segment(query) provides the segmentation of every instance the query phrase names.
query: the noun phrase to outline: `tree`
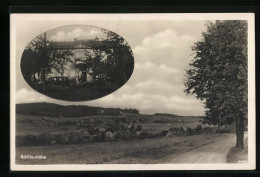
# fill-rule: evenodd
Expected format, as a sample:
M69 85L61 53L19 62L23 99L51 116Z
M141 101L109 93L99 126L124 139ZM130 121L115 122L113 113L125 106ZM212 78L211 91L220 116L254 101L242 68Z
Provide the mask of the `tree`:
M38 82L39 78L40 67L39 64L40 61L38 60L37 56L32 50L26 49L23 53L23 57L22 55L23 60L21 62L21 67L23 72L22 73L24 77L24 78L29 85L34 86ZM37 73L39 75L36 77Z
M37 37L30 42L26 47L26 48L23 53L21 63L21 68L23 75L25 79L31 86L35 86L35 83L41 81L42 87L41 86L42 91L45 91L45 84L46 76L54 71L51 71L54 69L63 76L64 71L64 67L65 63L70 62L70 56L74 55L73 54L70 50L57 50L52 46L52 42L46 39L46 35L44 32L44 34ZM37 80L35 75L38 75Z
M133 71L134 64L134 60L132 51L130 47L124 39L120 36L114 32L103 29L103 31L106 35L105 39L101 41L102 45L93 48L91 52L86 49L84 53L87 59L85 62L80 64L79 67L81 71L91 70L91 75L95 78L100 74L105 74L108 79L113 83L118 83L116 84L123 85L129 79Z
M87 70L91 70L92 72L90 73L93 77L96 84L96 77L103 72L104 72L104 66L105 52L103 50L99 49L93 49L92 52L86 50L85 53L85 55L87 59L84 64L85 68L83 69Z
M130 47L127 43L122 37L115 33L111 31L105 30L103 30L104 32L107 36L105 42L106 46L103 50L105 51L107 56L106 65L107 70L109 71L108 74L111 77L112 81L117 82L121 85L127 82L127 81L130 77L133 71L134 63L134 59L132 51Z
M247 21L233 21L224 21L206 22L206 32L202 33L203 40L195 43L192 49L195 53L195 56L193 60L190 64L191 68L186 71L187 75L187 80L185 83L186 88L185 91L188 94L195 94L197 98L203 101L204 106L206 109L204 123L216 125L228 125L235 121L236 127L236 134L237 138L236 145L237 149L245 147L243 143L245 122L247 122L247 101L248 97L247 92L247 43Z
M73 56L73 55L72 51L67 49L59 50L52 48L48 49L51 50L51 60L49 61L51 65L51 68L54 69L63 77L64 75L65 66L69 63L73 63L72 59L71 61L71 56Z
M28 80L28 74L27 77L25 73L29 73L35 77L35 74L38 73L38 78L42 83L42 90L44 90L44 86L45 78L47 73L51 72L51 61L50 63L51 58L50 49L49 51L50 42L46 40L46 34L38 36L34 39L27 45L22 57L21 65L21 69L23 74L27 80L30 85L31 85L33 80L31 79Z

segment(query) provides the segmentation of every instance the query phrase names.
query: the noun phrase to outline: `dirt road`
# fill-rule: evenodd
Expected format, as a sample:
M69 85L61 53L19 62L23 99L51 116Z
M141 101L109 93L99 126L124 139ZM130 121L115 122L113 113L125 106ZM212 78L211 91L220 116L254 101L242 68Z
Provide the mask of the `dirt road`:
M175 155L171 155L164 158L157 162L160 163L226 163L226 156L229 150L234 146L236 142L236 138L235 134L230 134L226 137L224 137L225 139L216 142L197 148L193 150L177 156ZM247 136L247 134L245 134L245 139Z

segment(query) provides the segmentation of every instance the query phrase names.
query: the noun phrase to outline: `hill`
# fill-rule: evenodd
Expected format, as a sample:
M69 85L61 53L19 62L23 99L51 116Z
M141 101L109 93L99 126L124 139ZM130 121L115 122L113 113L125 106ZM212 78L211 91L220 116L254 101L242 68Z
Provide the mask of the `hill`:
M116 115L114 116L120 115L124 113L130 113L139 114L139 111L135 109L129 109L111 108L93 107L89 106L77 105L67 105L67 106L50 103L46 103L44 102L42 103L27 103L17 104L16 107L16 113L19 114L31 115L38 116L59 117L79 117L83 116L104 115Z
M174 115L176 114L162 113L155 113L154 116L159 116L173 118L180 117L182 116Z

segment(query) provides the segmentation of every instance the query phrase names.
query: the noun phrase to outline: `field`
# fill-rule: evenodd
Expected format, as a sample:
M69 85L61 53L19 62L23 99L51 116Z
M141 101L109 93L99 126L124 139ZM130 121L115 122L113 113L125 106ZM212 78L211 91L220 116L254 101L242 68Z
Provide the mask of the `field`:
M109 163L113 164L118 163L118 164L131 163L139 163L143 164L150 163L157 163L157 161L166 156L172 154L181 154L204 145L212 143L224 138L229 134L213 134L215 135L201 134L203 135L198 135L182 137L173 137L169 138L165 137L161 138L156 138L141 140L120 141L116 142L102 142L85 144L75 145L64 145L42 146L22 146L16 148L16 163L19 164L94 164ZM46 156L46 160L23 160L19 157L22 155L41 155Z
M88 124L93 126L102 127L104 123L109 123L113 124L115 118L124 120L126 122L122 123L127 126L131 122L123 116L106 116L108 115L100 116L93 116L71 117L56 117L38 116L26 115L16 114L16 135L36 135L49 132L53 134L57 134L64 133L71 131L79 131L85 129L77 127L76 123L67 124L63 125L55 126L50 125L40 126L35 123L43 121L48 122L60 122L72 121L77 122L82 120L88 120ZM185 129L188 127L193 128L198 125L202 125L201 122L202 118L193 117L171 118L171 122L161 123L156 123L152 121L152 115L150 121L142 122L136 122L135 118L133 118L133 122L137 125L141 125L143 129L149 130L155 132L166 130L173 127L182 127ZM140 119L140 116L137 116L136 119ZM103 119L101 123L99 119Z
M16 164L83 164L116 163L156 163L161 159L169 155L177 155L226 138L233 132L232 127L220 127L206 126L202 124L203 117L181 116L157 113L153 115L145 115L139 114L138 110L131 109L127 109L73 106L64 106L42 103L30 105L22 104L16 116ZM46 156L47 159L22 159L21 157L26 155L33 156ZM78 116L70 116L74 114Z

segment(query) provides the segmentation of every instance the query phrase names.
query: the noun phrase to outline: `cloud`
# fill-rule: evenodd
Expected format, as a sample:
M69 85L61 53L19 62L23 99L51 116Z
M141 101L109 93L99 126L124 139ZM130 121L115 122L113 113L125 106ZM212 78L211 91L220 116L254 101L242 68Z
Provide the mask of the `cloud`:
M139 58L140 56L140 62L144 62L148 61L152 62L157 65L163 64L169 66L180 69L182 69L188 65L186 64L190 62L191 47L196 40L196 37L194 37L190 35L185 34L181 35L182 34L177 34L175 31L168 29L167 30L157 33L151 36L144 39L142 43L142 45L136 46L133 50L135 56Z
M135 66L134 71L129 81L122 87L111 94L96 100L85 102L76 102L72 104L77 104L95 106L129 108L137 108L141 113L148 114L159 112L171 113L179 115L203 115L204 111L202 103L193 96L187 96L184 92L185 86L184 88L185 70L187 69L192 58L191 53L191 46L197 41L200 36L201 31L198 31L196 36L193 29L177 30L167 28L144 38L139 44L133 47L133 51L135 60ZM29 91L24 89L17 92L17 100L23 102L26 100L26 102L43 101L54 102L60 104L71 104L73 103L52 99L34 91ZM82 38L86 38L91 36L95 36L96 31L92 31L87 32L83 29L79 28L71 31L58 31L51 37L56 40L73 40L74 37Z
M60 29L62 30L55 31L57 32L51 35L50 34L49 40L54 41L73 41L75 38L79 40L88 39L94 39L96 37L100 38L104 38L105 36L105 34L98 29L90 29L82 28L78 27L70 31L64 30Z
M192 96L187 96L184 92L185 69L187 69L188 65L192 58L191 53L191 47L197 38L188 34L180 34L170 29L166 29L143 39L142 44L133 48L135 60L135 67L134 72L126 88L125 86L117 92L113 98L104 98L103 102L107 99L123 103L126 102L136 107L145 113L153 113L161 111L173 113L181 115L203 115L204 109L201 102Z
M33 90L30 90L23 88L19 90L18 90L16 94L16 102L19 103L24 103L39 102L43 102L48 101L49 103L50 99L44 95L41 94Z

